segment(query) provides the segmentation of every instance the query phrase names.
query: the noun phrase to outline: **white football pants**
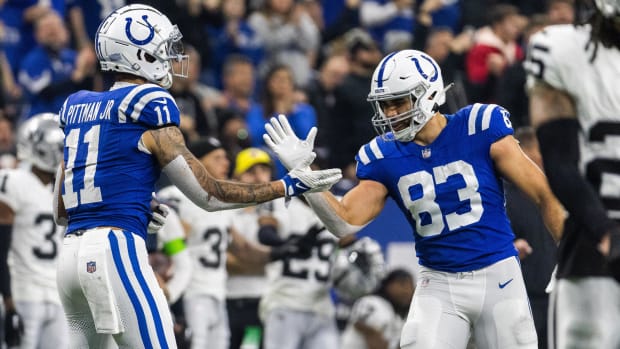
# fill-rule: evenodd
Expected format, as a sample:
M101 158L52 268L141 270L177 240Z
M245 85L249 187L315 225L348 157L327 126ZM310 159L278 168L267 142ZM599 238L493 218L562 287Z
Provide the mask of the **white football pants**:
M612 277L584 277L581 278L558 279L550 300L549 323L549 349L620 349L620 285Z
M452 273L437 271L421 266L420 274L410 310L401 335L401 349L465 349L472 334L477 349L537 349L537 338L519 263L516 257L510 257L480 270Z
M280 308L272 310L267 314L264 326L264 338L263 345L264 349L338 349L339 343L339 338L335 318L330 318L310 312L301 311Z
M64 239L58 266L58 287L69 327L69 349L86 348L115 348L114 342L122 349L159 348L176 348L172 319L167 302L149 263L144 240L135 234L125 231L100 228L88 230L81 236L67 235Z
M228 349L230 340L229 323L227 313L226 304L210 296L204 295L199 295L195 296L184 296L184 305L185 317L192 334L191 349Z
M25 302L19 301L15 303L16 309L22 318L24 326L24 332L19 349L49 349L66 348L68 342L67 338L68 330L64 312L60 304L45 302Z

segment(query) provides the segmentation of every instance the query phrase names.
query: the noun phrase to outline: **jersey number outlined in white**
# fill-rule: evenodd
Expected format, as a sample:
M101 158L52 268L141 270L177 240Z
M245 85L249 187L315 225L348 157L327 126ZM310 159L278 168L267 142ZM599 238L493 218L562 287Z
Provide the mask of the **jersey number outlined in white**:
M65 191L63 198L65 208L73 208L78 206L78 204L88 204L102 201L102 197L100 187L95 187L94 182L98 158L100 129L100 125L93 125L84 135L82 144L80 141L80 135L81 129L72 129L66 137L65 141L65 145L68 149L68 160L65 166L65 177L64 181ZM73 188L73 183L74 175L73 171L78 153L78 147L84 143L88 143L87 154L84 168L83 187L80 191L79 201L77 193Z
M404 204L409 210L416 224L416 232L423 237L438 235L442 232L447 223L449 230L454 230L458 228L478 222L481 218L484 210L480 193L478 192L479 184L474 171L472 165L462 160L458 160L445 165L433 167L433 174L424 170L403 176L399 179L398 188ZM460 201L469 200L470 210L462 213L453 212L444 215L439 205L436 201L436 195L435 186L447 182L448 177L459 174L465 182L465 187L458 189L457 194ZM422 196L413 201L408 189L418 185L422 187ZM422 225L422 216L425 212L430 218L430 223Z

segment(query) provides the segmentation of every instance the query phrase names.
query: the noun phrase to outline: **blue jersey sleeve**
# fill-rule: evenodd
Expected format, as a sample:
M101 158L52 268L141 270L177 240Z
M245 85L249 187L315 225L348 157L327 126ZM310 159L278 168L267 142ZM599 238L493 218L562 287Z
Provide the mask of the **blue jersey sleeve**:
M179 126L180 122L180 112L174 99L168 91L157 85L153 84L145 84L136 86L123 99L119 107L119 122L126 122L130 120L147 125L147 127L161 127L167 125L172 125Z
M381 170L380 166L377 166L377 160L384 159L384 152L381 146L382 142L379 142L378 137L366 144L362 146L355 157L356 163L356 176L360 179L366 179L378 181L381 181Z
M481 104L477 103L472 105L468 112L467 121L468 135L471 136L482 137L490 144L508 135L512 135L514 133L510 119L510 113L503 107L493 104Z

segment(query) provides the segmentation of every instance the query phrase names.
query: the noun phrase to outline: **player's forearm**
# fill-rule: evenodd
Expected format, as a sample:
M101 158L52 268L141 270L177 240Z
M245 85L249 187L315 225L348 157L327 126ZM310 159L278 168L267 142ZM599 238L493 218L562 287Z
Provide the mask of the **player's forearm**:
M192 265L191 258L187 249L186 249L173 255L172 260L174 267L174 273L172 278L168 281L167 286L169 296L168 300L170 304L175 303L183 293L191 281L192 273Z
M146 131L142 138L145 147L156 156L164 172L168 177L189 199L202 208L211 211L249 206L284 196L284 185L279 181L263 184L248 184L236 182L218 180L211 176L197 158L186 148L182 134L177 127L166 127L159 129Z
M61 193L61 186L64 179L64 162L61 162L57 170L56 175L53 193L53 216L54 220L57 225L66 226L68 222L68 220Z
M351 224L346 218L348 215L345 205L344 207L339 200L329 192L323 193L313 193L304 195L310 205L327 229L329 231L340 238L353 234L362 229L365 225L359 225Z
M578 166L580 156L578 139L579 125L575 119L559 119L542 124L536 131L544 161L544 166L553 192L575 221L583 228L589 238L598 243L602 237L615 223L607 217L607 213L598 195L592 187L580 173Z
M564 223L567 215L565 209L561 204L556 197L549 193L546 198L542 200L539 207L545 224L547 228L553 237L554 241L559 242L562 236L563 231L564 227Z

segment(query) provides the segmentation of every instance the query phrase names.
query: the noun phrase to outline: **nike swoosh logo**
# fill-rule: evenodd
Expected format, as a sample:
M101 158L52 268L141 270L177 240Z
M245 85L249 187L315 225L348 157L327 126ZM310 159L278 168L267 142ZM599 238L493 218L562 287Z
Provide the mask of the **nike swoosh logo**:
M161 104L167 104L167 103L166 99L160 99L158 100L152 100L155 102Z
M511 279L507 281L504 283L498 283L499 288L502 289L506 287L509 283L513 281L513 278L511 278Z
M308 189L308 187L304 186L302 183L298 182L294 185L298 188L304 190Z

